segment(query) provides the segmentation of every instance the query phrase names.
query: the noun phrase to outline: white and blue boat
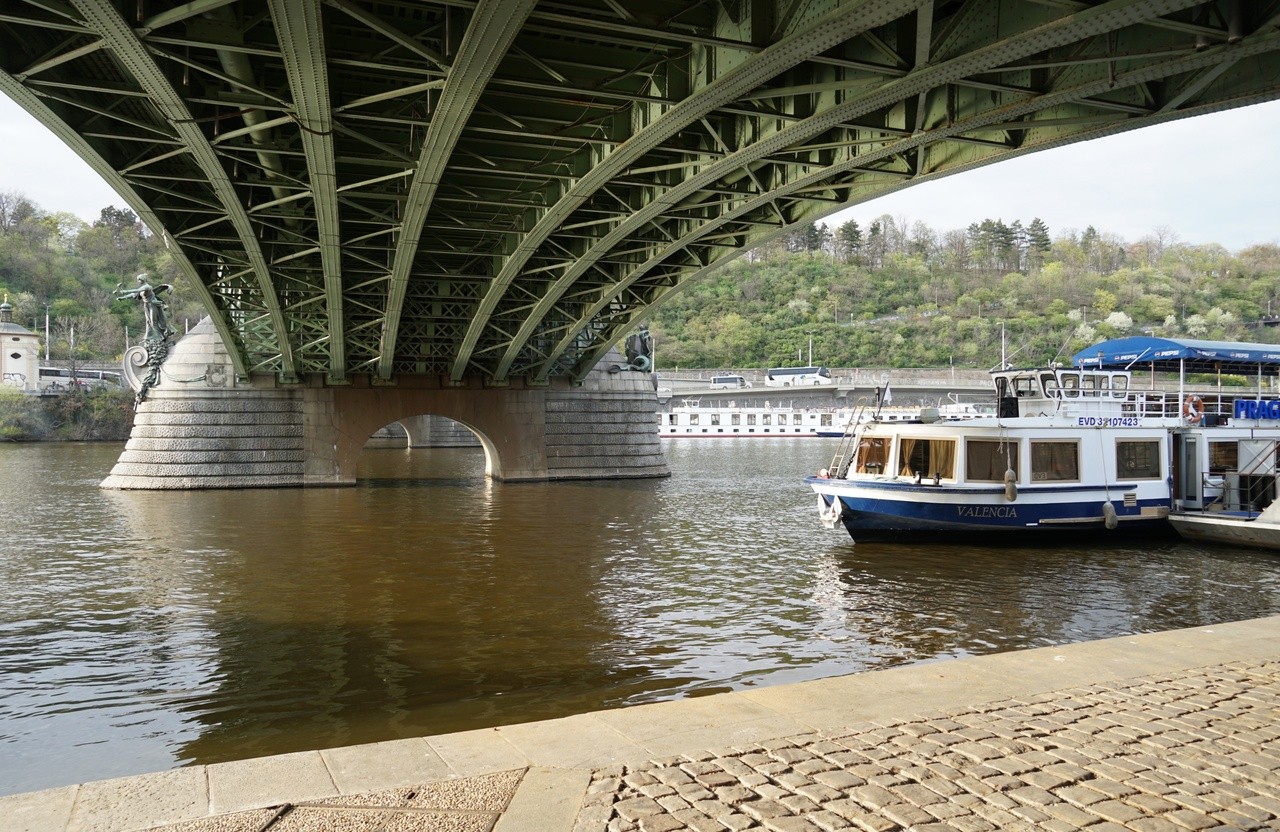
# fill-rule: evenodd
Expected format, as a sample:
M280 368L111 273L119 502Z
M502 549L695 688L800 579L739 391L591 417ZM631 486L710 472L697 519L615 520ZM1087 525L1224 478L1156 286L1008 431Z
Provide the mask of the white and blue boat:
M1237 510L1243 494L1255 503L1275 500L1275 464L1242 474L1241 460L1256 458L1262 442L1273 448L1280 435L1280 405L1266 401L1262 381L1280 372L1280 346L1148 338L1127 338L1102 343L1076 354L1072 366L993 370L996 414L962 420L941 418L902 423L855 419L828 466L805 480L818 495L820 517L831 529L842 525L855 540L995 538L1014 534L1168 532L1170 512ZM1258 380L1257 392L1225 393L1208 385L1188 386L1187 375L1206 372ZM1152 386L1136 384L1135 369L1153 372Z

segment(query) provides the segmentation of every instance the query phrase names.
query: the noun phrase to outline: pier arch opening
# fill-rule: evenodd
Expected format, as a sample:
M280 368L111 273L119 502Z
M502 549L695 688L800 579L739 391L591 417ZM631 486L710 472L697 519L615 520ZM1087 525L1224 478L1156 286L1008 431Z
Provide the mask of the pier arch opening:
M390 424L398 423L405 432L405 447L430 440L429 436L449 437L448 441L465 441L468 434L484 453L484 475L493 480L545 480L547 476L547 454L544 427L545 391L482 388L410 387L406 384L398 389L328 389L325 399L317 399L315 417L331 426L321 432L333 437L331 457L338 481L353 484L356 480L358 462L369 439Z
M371 479L500 478L501 464L497 446L479 431L464 423L441 415L424 414L399 419L382 426L368 437L358 459L355 475L356 481Z

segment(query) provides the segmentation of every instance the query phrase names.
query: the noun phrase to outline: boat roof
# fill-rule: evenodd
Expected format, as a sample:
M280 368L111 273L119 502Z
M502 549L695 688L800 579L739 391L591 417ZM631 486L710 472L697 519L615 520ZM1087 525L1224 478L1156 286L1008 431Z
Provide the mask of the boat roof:
M1164 338L1139 336L1104 341L1075 354L1072 359L1073 366L1094 369L1151 369L1156 371L1219 372L1250 375L1280 375L1280 345L1256 343Z

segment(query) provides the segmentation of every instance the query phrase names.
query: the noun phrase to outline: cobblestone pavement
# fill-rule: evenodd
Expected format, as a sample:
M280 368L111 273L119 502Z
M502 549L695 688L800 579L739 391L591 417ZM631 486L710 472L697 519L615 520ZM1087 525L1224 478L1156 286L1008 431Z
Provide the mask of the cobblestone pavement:
M1280 662L1224 664L1175 674L1141 677L989 704L964 712L923 714L907 720L855 726L833 734L808 734L749 747L724 749L596 771L574 832L720 832L758 829L773 832L828 832L846 829L870 832L985 832L995 830L1181 832L1207 830L1280 830Z

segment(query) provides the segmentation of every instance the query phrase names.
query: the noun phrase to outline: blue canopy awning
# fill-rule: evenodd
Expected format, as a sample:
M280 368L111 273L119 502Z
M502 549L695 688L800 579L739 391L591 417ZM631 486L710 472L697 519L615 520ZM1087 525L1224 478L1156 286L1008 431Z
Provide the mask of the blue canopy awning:
M1157 371L1177 372L1181 369L1191 373L1223 373L1249 375L1280 375L1280 345L1269 344L1162 338L1140 336L1105 341L1076 353L1072 360L1073 366L1096 369L1153 369Z

